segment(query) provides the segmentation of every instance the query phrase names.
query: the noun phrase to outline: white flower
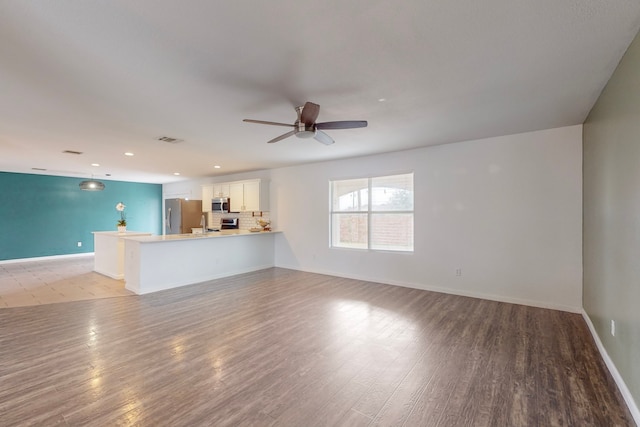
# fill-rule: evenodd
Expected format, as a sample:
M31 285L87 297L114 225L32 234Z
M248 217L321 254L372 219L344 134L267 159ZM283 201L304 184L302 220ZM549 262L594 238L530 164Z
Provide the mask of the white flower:
M124 211L126 206L121 202L119 202L116 206L116 210L120 212L120 220L117 222L118 226L126 226L126 215Z

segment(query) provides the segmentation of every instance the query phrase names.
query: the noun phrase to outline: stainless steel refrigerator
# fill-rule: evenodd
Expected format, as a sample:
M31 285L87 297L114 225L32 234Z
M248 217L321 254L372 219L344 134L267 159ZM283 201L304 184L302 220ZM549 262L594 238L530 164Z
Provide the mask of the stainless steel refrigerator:
M174 199L165 199L165 234L180 234L191 233L193 228L201 227L202 209L202 201L198 200Z

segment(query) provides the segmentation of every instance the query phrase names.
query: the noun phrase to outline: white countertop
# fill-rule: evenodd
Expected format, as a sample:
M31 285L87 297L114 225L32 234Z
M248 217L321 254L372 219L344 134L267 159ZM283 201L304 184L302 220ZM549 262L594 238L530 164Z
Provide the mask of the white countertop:
M95 231L91 233L95 235L114 236L118 237L139 236L148 236L152 234L152 233L147 232L127 231L123 232L113 231Z
M171 241L192 240L197 239L197 240L214 238L233 237L252 235L260 235L278 233L280 231L267 231L253 232L246 230L222 230L218 232L210 232L202 234L195 234L191 233L187 234L158 235L146 236L142 235L136 236L122 236L127 240L137 241L143 243L164 242Z

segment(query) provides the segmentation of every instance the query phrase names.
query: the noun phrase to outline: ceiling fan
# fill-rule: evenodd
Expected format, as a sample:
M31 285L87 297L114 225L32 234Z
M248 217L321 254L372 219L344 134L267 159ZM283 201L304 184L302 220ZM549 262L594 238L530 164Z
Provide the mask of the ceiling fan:
M297 106L296 110L298 117L294 124L290 124L249 119L244 119L245 122L271 125L293 127L293 130L268 141L268 143L274 143L294 135L300 138L313 138L327 146L336 142L327 134L322 130L337 129L346 129L366 127L368 121L338 121L315 123L321 106L311 102L306 102L304 106Z

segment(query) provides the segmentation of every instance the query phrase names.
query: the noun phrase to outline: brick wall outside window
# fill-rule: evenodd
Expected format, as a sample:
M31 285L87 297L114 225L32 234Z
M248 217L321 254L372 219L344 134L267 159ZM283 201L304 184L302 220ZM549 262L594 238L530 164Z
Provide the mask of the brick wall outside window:
M413 251L414 216L413 209L413 174L400 175L349 180L331 181L331 243L333 247L399 251Z

